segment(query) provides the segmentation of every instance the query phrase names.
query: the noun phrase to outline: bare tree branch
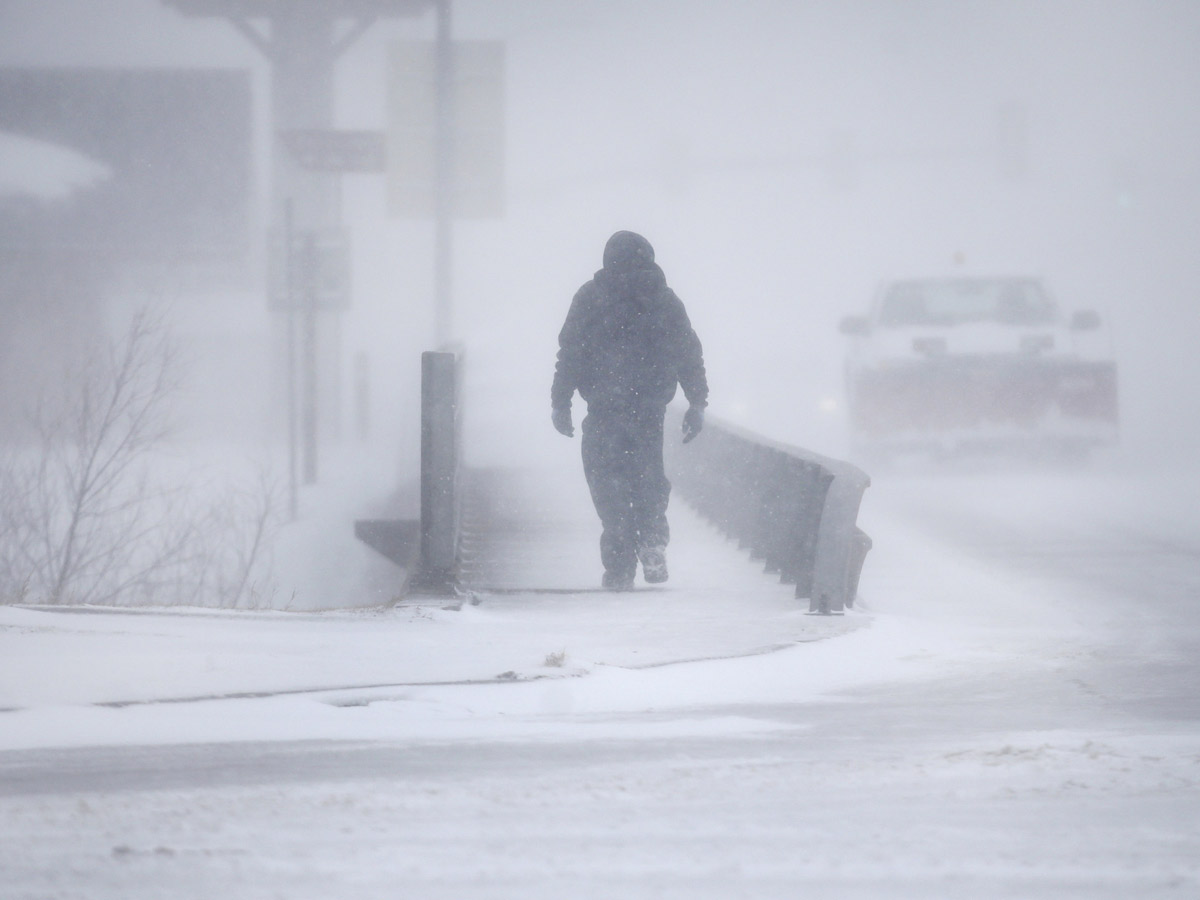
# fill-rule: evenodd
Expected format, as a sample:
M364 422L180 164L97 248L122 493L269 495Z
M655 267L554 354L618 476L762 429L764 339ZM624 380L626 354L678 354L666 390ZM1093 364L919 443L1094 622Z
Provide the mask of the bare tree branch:
M53 604L184 602L239 606L252 588L279 519L276 493L263 473L256 489L215 491L217 500L201 503L195 486L172 483L153 470L170 430L168 416L171 398L179 390L179 350L160 316L143 310L133 316L123 339L83 362L62 383L67 388L58 399L41 398L30 416L32 444L0 447L0 603L28 601Z

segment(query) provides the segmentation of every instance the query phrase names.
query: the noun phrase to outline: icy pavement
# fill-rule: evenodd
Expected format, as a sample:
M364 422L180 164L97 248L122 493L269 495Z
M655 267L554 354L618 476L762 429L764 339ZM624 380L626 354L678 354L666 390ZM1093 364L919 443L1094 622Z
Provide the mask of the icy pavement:
M679 503L671 512L676 537L669 555L673 573L669 583L618 594L599 590L598 525L580 475L546 482L546 474L515 471L487 476L487 502L468 505L463 593L459 597L412 596L392 608L313 613L0 608L6 652L0 665L0 708L23 709L49 704L129 705L154 700L183 700L243 693L318 692L336 689L573 678L607 669L633 670L691 661L763 654L847 633L870 622L866 616L812 617L790 587L760 572L745 554Z
M539 535L519 566L483 565L473 576L479 604L416 603L389 610L327 613L65 613L0 607L0 707L0 790L0 897L119 898L283 897L1060 898L1194 897L1200 895L1200 712L1196 704L1200 582L1196 482L1138 484L1113 476L881 477L867 493L862 526L874 537L859 608L840 620L805 616L803 604L677 503L668 589L597 593L596 525L577 515L581 477L533 500L519 484L500 507L514 527L524 522Z

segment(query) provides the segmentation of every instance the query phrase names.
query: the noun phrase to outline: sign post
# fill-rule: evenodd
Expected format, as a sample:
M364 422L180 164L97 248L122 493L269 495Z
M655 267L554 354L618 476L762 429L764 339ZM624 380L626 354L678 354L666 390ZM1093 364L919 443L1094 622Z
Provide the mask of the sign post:
M387 150L385 133L381 131L322 129L285 129L279 133L279 138L299 165L308 171L323 172L380 174L387 170Z

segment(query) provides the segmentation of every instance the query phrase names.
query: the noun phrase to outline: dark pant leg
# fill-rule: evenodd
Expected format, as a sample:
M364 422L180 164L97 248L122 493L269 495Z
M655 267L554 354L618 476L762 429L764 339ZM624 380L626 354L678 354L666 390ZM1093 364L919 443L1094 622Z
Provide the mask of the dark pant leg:
M639 412L631 435L633 476L632 508L637 547L665 548L670 540L669 528L666 516L671 486L665 474L663 458L663 429L665 409Z
M600 546L602 563L606 571L621 578L632 578L636 569L636 529L633 516L633 448L630 429L624 417L618 415L589 413L582 422L582 455L585 474L594 505L603 525Z

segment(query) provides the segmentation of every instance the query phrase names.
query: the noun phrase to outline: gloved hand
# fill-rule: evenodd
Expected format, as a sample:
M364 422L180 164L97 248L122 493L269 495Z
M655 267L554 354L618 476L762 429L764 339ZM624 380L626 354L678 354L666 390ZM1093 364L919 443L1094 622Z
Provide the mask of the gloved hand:
M573 437L574 431L570 406L557 407L552 410L552 422L555 429L561 434L568 437Z
M683 443L688 443L698 435L704 426L704 408L699 406L690 406L684 415L682 427L683 437Z

